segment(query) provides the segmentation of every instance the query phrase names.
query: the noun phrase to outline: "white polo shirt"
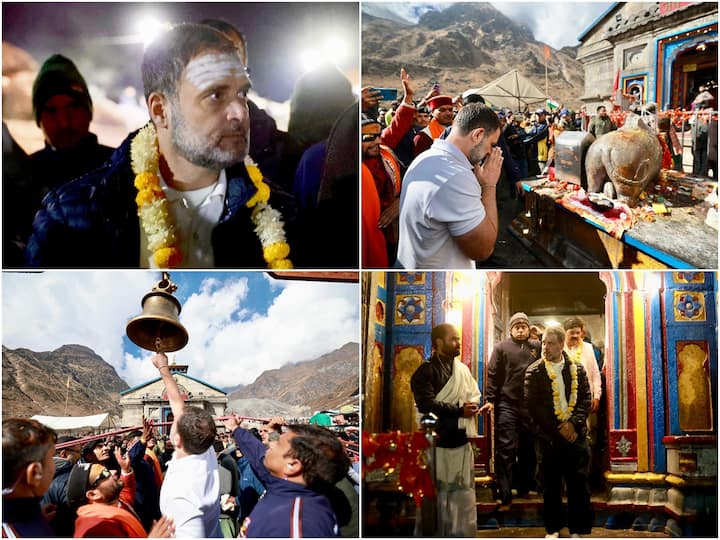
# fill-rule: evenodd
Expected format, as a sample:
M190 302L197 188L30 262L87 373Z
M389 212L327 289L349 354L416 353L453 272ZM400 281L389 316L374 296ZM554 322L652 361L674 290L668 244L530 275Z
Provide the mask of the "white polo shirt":
M470 162L460 149L446 140L436 139L430 148L412 162L403 181L400 205L399 228L398 264L407 269L475 269L475 262L462 252L453 238L468 233L485 219L486 213L481 200L482 191Z
M176 538L222 538L219 522L220 516L220 495L218 465L214 449L211 445L204 454L186 456L179 459L175 457L168 463L167 471L160 492L160 512L174 520Z

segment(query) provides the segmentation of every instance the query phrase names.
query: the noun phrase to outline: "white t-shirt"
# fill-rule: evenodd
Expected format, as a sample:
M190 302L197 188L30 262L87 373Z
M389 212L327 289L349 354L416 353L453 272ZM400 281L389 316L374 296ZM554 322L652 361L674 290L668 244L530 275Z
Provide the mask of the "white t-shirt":
M177 538L218 538L222 536L219 524L220 514L220 497L218 465L214 449L212 445L204 454L186 456L178 459L174 457L168 464L167 471L160 491L160 507L161 513L173 519Z
M446 140L436 139L430 149L422 153L410 166L403 181L400 201L398 264L407 269L423 268L446 269L475 269L475 262L462 252L453 238L468 233L482 222L486 215L481 199L482 191L470 162L460 149Z
M223 211L227 185L226 172L222 170L216 183L206 187L191 191L179 191L168 186L160 175L160 184L168 201L179 241L179 248L183 254L182 268L214 268L214 251L212 245L212 232L219 221ZM151 268L155 267L151 253L147 258L141 257L141 268ZM147 238L141 226L141 254L148 254L147 247Z

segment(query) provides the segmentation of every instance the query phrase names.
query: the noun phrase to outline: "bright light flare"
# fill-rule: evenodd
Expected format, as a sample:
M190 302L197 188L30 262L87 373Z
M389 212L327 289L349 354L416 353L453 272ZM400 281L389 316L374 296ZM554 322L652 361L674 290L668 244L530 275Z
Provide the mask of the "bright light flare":
M305 49L300 52L300 62L303 68L306 72L311 71L327 64L334 65L339 67L347 58L349 49L346 40L337 36L327 36L319 45Z
M145 16L137 21L135 28L135 32L138 38L138 41L143 43L144 48L147 48L150 44L157 36L171 27L169 22L153 16Z

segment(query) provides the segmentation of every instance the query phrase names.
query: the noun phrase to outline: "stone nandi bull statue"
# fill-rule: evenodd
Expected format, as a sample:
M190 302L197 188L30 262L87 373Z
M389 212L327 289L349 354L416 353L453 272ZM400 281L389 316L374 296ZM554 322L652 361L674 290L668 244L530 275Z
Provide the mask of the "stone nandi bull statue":
M603 192L606 197L619 200L633 207L637 205L639 196L649 183L658 177L662 163L662 147L654 131L646 125L638 115L630 113L622 127L615 131L602 135L589 146L585 162L589 193Z

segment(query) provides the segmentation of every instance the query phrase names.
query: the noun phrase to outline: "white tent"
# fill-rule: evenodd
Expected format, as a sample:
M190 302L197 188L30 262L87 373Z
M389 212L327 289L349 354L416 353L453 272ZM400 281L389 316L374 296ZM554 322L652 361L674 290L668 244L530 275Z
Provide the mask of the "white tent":
M109 413L105 413L96 415L80 417L50 416L36 415L31 418L58 431L64 431L75 430L83 428L99 428L106 420Z
M540 90L527 78L519 73L516 68L496 79L473 91L466 92L481 94L488 104L492 105L499 108L508 108L516 112L522 111L526 107L540 106L545 103L547 96Z

